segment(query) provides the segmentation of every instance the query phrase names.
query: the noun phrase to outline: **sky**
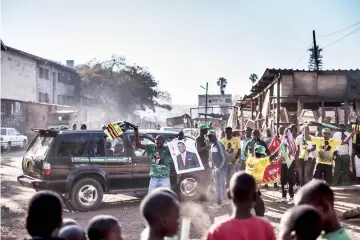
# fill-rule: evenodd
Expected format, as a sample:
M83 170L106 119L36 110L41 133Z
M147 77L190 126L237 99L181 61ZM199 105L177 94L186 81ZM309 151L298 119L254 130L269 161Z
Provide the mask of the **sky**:
M216 94L220 92L216 82L219 77L225 77L229 84L224 92L243 96L250 92L251 84L249 77L251 73L256 73L260 78L267 68L291 68L306 69L308 57L306 50L312 43L312 30L316 31L318 45L324 47L348 34L359 26L328 36L322 36L345 28L360 21L360 0L304 0L300 1L274 0L270 1L262 0L245 1L241 0L225 0L221 1L209 0L116 0L75 0L1 0L1 39L7 45L38 56L58 61L75 60L75 64L85 63L94 58L101 60L111 59L112 54L123 55L129 63L135 63L142 66L146 66L160 83L160 88L171 93L173 104L197 104L197 96L206 92L200 87L209 82L209 94ZM360 68L360 30L325 48L323 53L324 69L353 69Z

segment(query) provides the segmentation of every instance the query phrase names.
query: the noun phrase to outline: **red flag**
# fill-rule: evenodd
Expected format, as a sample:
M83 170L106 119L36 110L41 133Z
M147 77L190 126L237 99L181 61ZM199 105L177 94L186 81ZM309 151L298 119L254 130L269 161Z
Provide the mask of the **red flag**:
M275 161L271 162L271 164L265 168L262 183L269 184L277 182L280 180L281 168L282 158L280 153L279 157L277 157ZM269 145L269 151L272 153L277 150L280 146L282 139L278 137L275 136Z

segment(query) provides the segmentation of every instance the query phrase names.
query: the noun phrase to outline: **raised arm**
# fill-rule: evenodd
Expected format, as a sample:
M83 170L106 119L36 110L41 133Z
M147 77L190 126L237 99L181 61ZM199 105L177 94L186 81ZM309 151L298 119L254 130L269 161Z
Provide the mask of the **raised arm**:
M134 138L135 144L135 145L137 148L146 149L146 146L142 144L141 143L139 137L139 135L138 128L134 128L134 132L135 140Z
M277 149L269 156L270 160L271 161L278 157L282 143L281 143Z
M347 144L351 141L353 137L356 133L355 129L353 130L352 130L351 134L344 140L343 140L341 144L343 145Z
M304 127L304 136L306 140L311 141L311 135L309 133L309 128L308 124L305 124Z

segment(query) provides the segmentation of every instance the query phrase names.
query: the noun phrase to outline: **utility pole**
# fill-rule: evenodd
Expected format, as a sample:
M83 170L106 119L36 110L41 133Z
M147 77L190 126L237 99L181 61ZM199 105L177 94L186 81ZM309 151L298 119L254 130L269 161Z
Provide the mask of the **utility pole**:
M205 91L206 89L205 100L205 124L207 124L207 113L208 99L208 81L206 84L206 88Z
M319 71L319 68L318 55L316 41L315 30L313 30L313 46L314 44L313 48L315 60L316 70Z

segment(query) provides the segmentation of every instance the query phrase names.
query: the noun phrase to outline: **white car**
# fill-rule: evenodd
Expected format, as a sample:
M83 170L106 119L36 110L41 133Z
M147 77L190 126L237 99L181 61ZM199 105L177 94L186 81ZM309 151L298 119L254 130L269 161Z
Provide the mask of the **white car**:
M27 137L23 135L20 134L16 129L12 128L1 128L1 149L8 151L10 151L11 147L19 147L23 148L27 145L28 141Z

